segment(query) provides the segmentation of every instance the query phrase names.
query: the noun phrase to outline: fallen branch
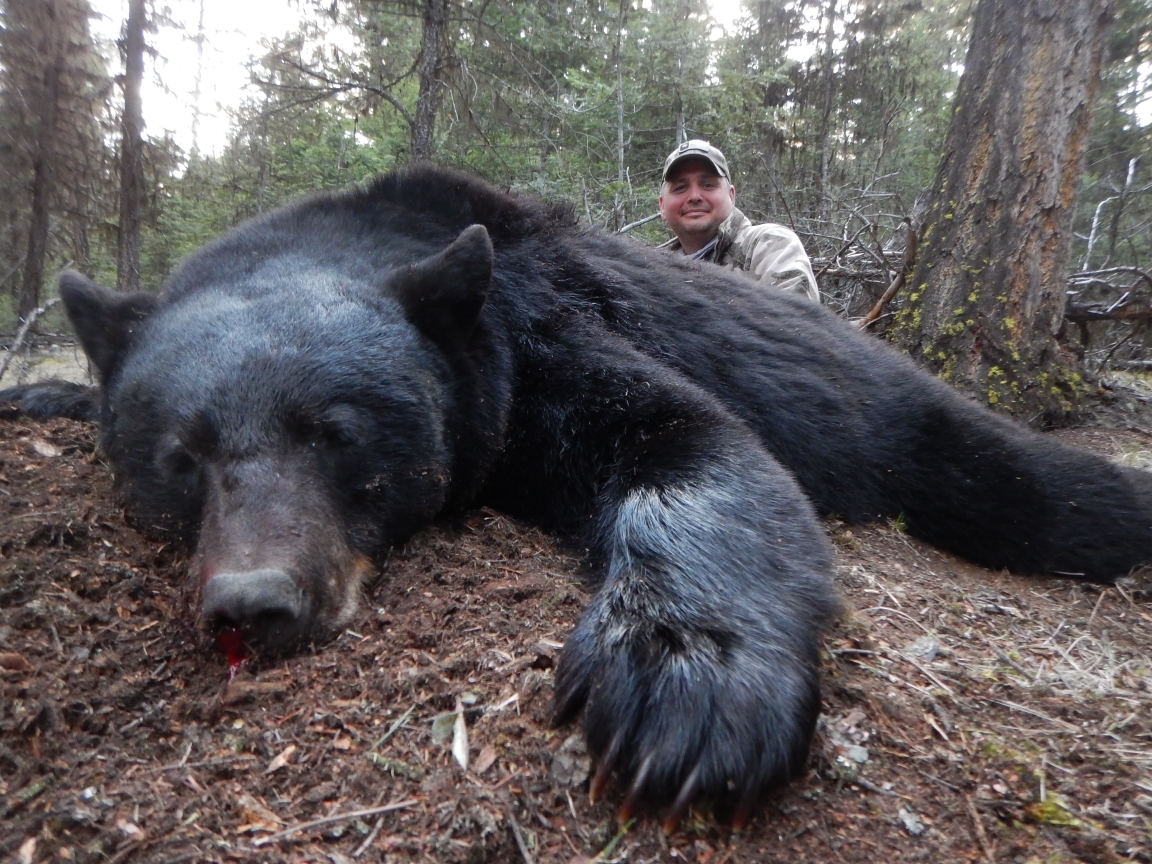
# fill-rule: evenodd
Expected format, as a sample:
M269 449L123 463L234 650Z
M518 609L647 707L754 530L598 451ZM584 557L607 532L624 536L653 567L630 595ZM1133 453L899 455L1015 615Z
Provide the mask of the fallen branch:
M1099 281L1099 277L1114 275L1134 275L1143 280L1152 289L1152 275L1139 268L1126 266L1090 271L1084 271L1072 274L1068 278L1069 283L1076 283L1088 280Z
M43 305L33 310L18 330L12 344L9 348L3 364L0 364L0 379L2 379L13 359L17 356L28 333L33 324L48 311L60 302L60 298L58 297L50 300Z
M384 815L382 814L377 819L374 826L366 838L356 850L352 854L352 858L359 858L373 842L379 834L384 821Z
M1116 321L1129 321L1152 320L1152 308L1147 308L1123 306L1116 308L1100 309L1093 306L1070 304L1066 309L1064 315L1065 319L1072 322L1086 322L1107 320Z
M829 259L828 263L815 274L817 280L828 273L834 264L838 262L841 256L845 253L855 244L861 233L865 231L868 226L866 225L861 228ZM843 275L840 272L833 275Z
M628 224L619 229L615 234L623 234L635 228L656 220L662 217L659 212Z
M397 719L392 725L369 749L368 754L372 753L385 743L404 723L411 715L414 711L416 706L412 705L399 719Z
M898 273L882 296L862 320L859 325L859 329L863 330L868 328L880 318L886 305L892 300L904 285L908 274L914 265L917 251L917 233L912 227L911 222L906 219L903 225L906 236L903 264Z
M232 757L218 758L188 763L184 762L153 768L143 771L140 775L146 775L174 770L211 767L241 762L256 761L256 756L238 755Z
M336 814L293 826L271 835L255 840L252 845L257 848L272 843L296 833L331 823L372 816L396 810L403 809L418 803L414 798L409 800L381 806Z

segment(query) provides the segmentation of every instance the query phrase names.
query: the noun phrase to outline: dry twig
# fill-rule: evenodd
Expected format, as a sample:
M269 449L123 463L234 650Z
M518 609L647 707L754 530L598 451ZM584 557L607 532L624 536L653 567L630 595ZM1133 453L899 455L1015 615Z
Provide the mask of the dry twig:
M917 252L917 233L913 228L910 220L905 219L903 226L906 236L906 242L903 262L899 271L885 292L873 307L861 321L858 327L862 330L867 328L880 318L886 305L894 298L904 284L907 276L914 264Z
M2 379L13 359L20 353L25 339L31 328L38 319L60 302L60 298L58 297L50 300L30 313L17 332L13 342L9 348L4 361L0 366L0 379Z
M415 799L408 800L381 806L336 814L293 826L271 835L255 840L252 845L258 848L285 838L293 834L331 823L372 816L406 808L417 803Z
M974 802L971 796L966 795L965 800L970 817L974 827L978 842L989 864L995 864L995 859L989 842Z
M526 864L535 864L525 842L522 829L510 808L507 814L510 828L514 837L517 846Z

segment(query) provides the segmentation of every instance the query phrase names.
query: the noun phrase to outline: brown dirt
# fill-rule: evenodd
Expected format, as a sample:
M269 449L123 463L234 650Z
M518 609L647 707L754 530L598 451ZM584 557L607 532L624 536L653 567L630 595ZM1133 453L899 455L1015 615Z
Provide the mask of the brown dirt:
M12 417L0 420L0 854L20 862L345 861L522 862L626 861L755 862L1152 862L1152 613L1142 593L984 571L907 538L896 527L827 526L838 552L836 579L849 611L826 640L824 713L806 776L778 794L744 832L733 835L699 812L673 837L649 819L620 832L614 815L619 789L593 806L587 799L586 764L575 728L551 729L547 721L555 652L586 602L575 559L544 535L486 511L426 531L394 553L353 627L333 642L279 662L252 662L228 683L226 663L189 625L182 610L178 556L127 527L87 426L63 421L38 424ZM1066 437L1108 455L1143 455L1152 437L1138 431L1082 430ZM433 736L433 719L454 710L461 699L471 762L466 772ZM398 809L355 818L342 814L390 804ZM277 833L325 817L338 818L274 838Z

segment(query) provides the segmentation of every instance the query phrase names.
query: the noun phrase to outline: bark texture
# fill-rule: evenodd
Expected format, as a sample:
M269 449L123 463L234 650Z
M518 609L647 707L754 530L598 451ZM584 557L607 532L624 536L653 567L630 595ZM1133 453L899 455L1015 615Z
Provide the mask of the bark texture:
M441 83L440 78L443 65L443 49L447 25L447 0L426 0L424 11L422 49L418 64L419 76L419 91L412 133L413 139L413 161L431 161L434 150L434 137L436 113L438 108Z
M145 188L143 157L143 123L141 91L144 73L145 29L145 0L130 0L125 36L124 108L122 118L121 159L121 179L117 268L117 286L120 290L135 291L140 290L140 230Z
M1073 212L1107 32L1113 16L1113 0L980 0L976 10L971 41L921 242L910 295L897 320L896 341L943 377L987 402L1032 423L1057 423L1073 411L1084 388L1074 354L1060 345Z
M38 103L35 107L38 116L31 193L31 203L27 250L17 312L20 319L25 320L39 305L50 226L50 205L55 186L57 166L56 138L61 98L61 79L66 60L65 53L67 42L64 19L59 3L52 0L43 6L44 21L42 54L45 58Z

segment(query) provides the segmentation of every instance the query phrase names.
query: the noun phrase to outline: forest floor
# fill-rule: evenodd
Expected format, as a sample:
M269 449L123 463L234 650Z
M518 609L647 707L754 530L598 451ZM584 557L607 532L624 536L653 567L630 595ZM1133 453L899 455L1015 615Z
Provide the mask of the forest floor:
M587 601L576 558L545 535L485 510L423 532L392 554L355 623L335 641L275 662L248 661L230 680L227 662L189 623L181 597L182 560L126 525L89 426L65 421L37 422L0 414L0 857L20 862L560 862L865 862L1152 862L1152 607L1140 585L1106 588L983 570L910 539L895 526L826 525L837 551L835 579L847 610L825 641L823 713L806 774L774 797L743 831L734 834L698 810L671 836L652 818L621 827L615 815L620 789L591 805L587 793L588 762L577 726L553 729L548 722L555 654ZM1113 457L1150 462L1152 422L1121 421L1059 433L1070 442ZM451 754L466 735L467 771Z

